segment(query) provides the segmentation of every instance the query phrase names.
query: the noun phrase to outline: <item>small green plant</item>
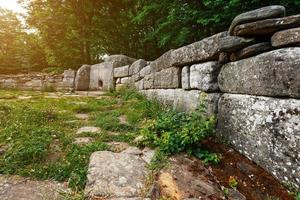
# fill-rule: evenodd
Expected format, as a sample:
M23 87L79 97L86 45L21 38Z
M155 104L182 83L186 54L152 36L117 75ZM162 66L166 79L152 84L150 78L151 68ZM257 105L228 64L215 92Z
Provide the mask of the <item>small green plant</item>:
M223 194L225 198L227 198L229 194L229 192L228 188L225 188L221 191L223 191Z
M238 182L237 177L233 176L230 176L228 182L229 186L234 189L237 189L238 185Z
M168 155L175 154L184 151L192 152L198 146L200 142L206 138L214 132L215 122L214 118L205 117L201 112L195 112L191 114L188 114L180 112L169 111L169 112L158 113L158 117L157 120L148 122L148 125L141 130L141 134L146 138L146 145L157 147L163 152Z
M202 160L204 164L219 164L221 160L220 158L221 156L215 153L212 153L208 151L204 150L200 148L198 148L192 151L192 155L193 155Z

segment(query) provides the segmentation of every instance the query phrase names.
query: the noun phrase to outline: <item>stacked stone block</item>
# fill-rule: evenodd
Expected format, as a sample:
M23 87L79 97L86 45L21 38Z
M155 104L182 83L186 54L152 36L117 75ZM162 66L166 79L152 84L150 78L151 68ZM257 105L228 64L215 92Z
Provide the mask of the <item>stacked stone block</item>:
M75 79L75 71L73 70L67 70L62 74L52 74L34 73L28 74L6 75L0 75L0 88L7 89L33 90L43 90L48 88L52 88L56 90L65 91L73 91L74 87Z

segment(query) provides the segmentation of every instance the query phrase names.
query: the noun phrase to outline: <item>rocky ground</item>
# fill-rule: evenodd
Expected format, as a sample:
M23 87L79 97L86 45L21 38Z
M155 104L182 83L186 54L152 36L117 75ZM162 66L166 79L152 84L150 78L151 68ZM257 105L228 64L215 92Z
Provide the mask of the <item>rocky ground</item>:
M207 165L197 159L184 154L177 155L169 158L164 168L158 171L153 171L149 165L156 151L145 147L136 147L134 141L135 136L130 133L136 130L133 126L138 126L133 119L142 117L131 114L143 111L132 108L136 101L130 100L123 100L117 97L113 97L100 92L81 92L74 94L57 93L15 92L0 91L0 111L1 115L0 120L0 159L5 164L0 164L0 172L12 175L0 175L0 199L7 200L47 200L70 199L121 200L172 199L176 200L187 199L223 199L240 200L293 199L287 192L274 178L259 167L231 149L219 144L209 141L204 142L207 148L221 155L221 163L217 165ZM24 104L38 108L52 106L53 113L46 112L48 123L54 123L51 129L69 133L64 135L54 135L51 131L52 140L43 148L50 148L43 156L47 157L37 159L33 156L34 161L19 167L13 164L18 164L20 154L25 151L18 151L15 147L19 141L14 141L13 135L7 136L12 127L5 125L13 109ZM22 117L16 117L15 120L21 121ZM80 158L74 156L72 152L78 154ZM98 114L102 116L101 120L97 119ZM9 159L16 159L11 163ZM49 175L43 177L41 173ZM27 161L21 159L20 163ZM2 115L7 113L7 118ZM22 124L18 124L22 130ZM25 146L17 146L22 149ZM79 168L77 164L82 162ZM85 181L77 181L81 178ZM52 166L59 163L56 167Z

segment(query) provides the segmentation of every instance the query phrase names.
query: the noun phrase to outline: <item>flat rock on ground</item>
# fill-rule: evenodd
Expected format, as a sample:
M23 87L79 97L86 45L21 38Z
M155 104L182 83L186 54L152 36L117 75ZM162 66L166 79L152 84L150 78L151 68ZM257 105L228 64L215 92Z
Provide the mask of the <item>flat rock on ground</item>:
M72 143L79 145L86 145L92 143L94 141L93 138L89 137L79 137L74 139L76 140Z
M148 171L146 167L146 162L142 159L140 155L137 155L133 152L137 152L134 147L133 150L130 150L119 153L115 153L107 151L103 151L95 152L91 155L90 160L87 177L88 179L85 190L85 196L89 198L94 200L103 198L106 199L131 199L129 198L137 199L141 198L141 192L145 189L146 185L146 180L148 175Z
M0 175L0 199L3 200L62 200L64 199L62 194L68 192L67 187L63 184L51 181L37 181L22 177L18 176L10 176Z
M86 133L96 133L101 131L101 129L97 127L87 126L85 127L80 127L82 128L78 129L77 134Z
M87 114L76 114L75 117L81 120L88 120L89 119L89 115Z

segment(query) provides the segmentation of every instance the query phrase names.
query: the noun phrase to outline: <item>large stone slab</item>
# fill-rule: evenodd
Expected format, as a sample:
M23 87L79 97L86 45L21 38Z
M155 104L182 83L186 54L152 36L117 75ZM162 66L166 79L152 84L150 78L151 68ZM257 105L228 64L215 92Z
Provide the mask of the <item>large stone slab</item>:
M198 89L205 92L210 91L216 91L219 89L218 84L218 79L217 81L218 74L220 70L220 64L217 62L215 62L211 61L213 62L208 62L200 64L192 65L190 68L190 88L193 89Z
M300 143L300 100L292 99L281 99L246 95L230 94L224 94L221 98L219 103L218 124L218 133L222 140L228 142L237 150L264 168L282 182L291 182L297 184L300 188L300 157L299 153Z
M187 46L182 47L178 49L174 50L170 52L172 62L170 63L174 66L185 66L191 64L208 61L217 60L220 52L220 40L228 36L228 32L222 32L194 43ZM170 67L168 66L161 66L165 68ZM167 59L171 59L168 56Z
M165 53L150 64L151 73L152 72L157 72L163 70L161 69L169 68L173 66L173 61L172 54L173 50L169 50L169 51Z
M240 50L240 51L235 52L231 54L230 59L231 61L235 61L239 60L260 54L261 53L268 52L266 51L271 51L273 48L270 42L263 42L261 43L255 44Z
M154 88L159 89L164 89L179 88L180 84L181 76L181 70L177 67L172 67L170 68L164 69L159 72L155 72L154 75Z
M144 59L140 59L136 61L130 66L129 70L129 74L130 76L134 74L136 74L147 65L147 61L143 60Z
M116 78L120 78L129 76L129 65L125 65L127 66L117 67L119 68L114 68L114 77Z
M119 67L127 65L130 65L136 61L136 59L123 55L110 55L112 56L108 56L103 59L105 62L109 62L115 67Z
M79 68L76 74L75 83L75 90L77 91L81 91L88 90L90 85L90 76L91 66L89 65L84 65L80 68Z
M300 15L295 15L291 16L280 18L269 19L252 22L236 26L233 31L233 34L237 36L247 37L266 36L271 35L278 31L285 29L293 28L298 27L300 26Z
M12 176L0 175L0 199L3 200L61 200L65 199L63 196L64 193L68 193L70 192L65 184L60 183L52 181L40 181L32 180L28 178L24 178L19 176Z
M255 39L251 38L245 38L236 36L232 36L228 35L227 37L224 37L220 39L220 51L223 52L232 52L236 51L253 44L255 43Z
M300 48L284 48L261 54L257 56L226 64L222 68L218 78L220 90L227 93L251 94L256 95L279 97L287 97L300 98Z
M90 77L90 89L93 90L104 90L108 91L114 89L114 85L113 72L114 68L112 64L109 62L104 62L99 64L93 65L91 66Z
M229 29L229 33L232 34L233 31L236 26L241 24L258 21L261 20L272 18L284 17L285 15L285 7L278 5L272 5L274 6L269 6L261 8L244 13L241 14L235 17Z
M293 28L295 29L290 29L281 31L274 34L271 39L272 45L272 46L277 47L281 47L290 45L299 46L300 46L300 28Z
M209 94L196 90L192 90L188 91L183 89L151 89L147 90L141 90L141 92L151 99L155 99L166 105L171 106L176 109L189 112L195 111L199 106L201 101L205 105L207 114L210 116L214 116L216 115L218 108L217 110L218 101L220 97L221 93L207 93Z
M91 199L98 197L99 198L106 198L108 197L112 199L117 198L123 199L132 198L136 198L141 197L141 191L145 188L145 184L147 179L148 172L146 167L146 163L140 156L130 152L115 153L107 151L102 151L100 152L96 152L91 155L87 178L88 178L85 190L85 195Z
M63 74L63 82L64 86L69 87L74 87L75 82L76 72L74 70L70 69L69 70L65 70Z

